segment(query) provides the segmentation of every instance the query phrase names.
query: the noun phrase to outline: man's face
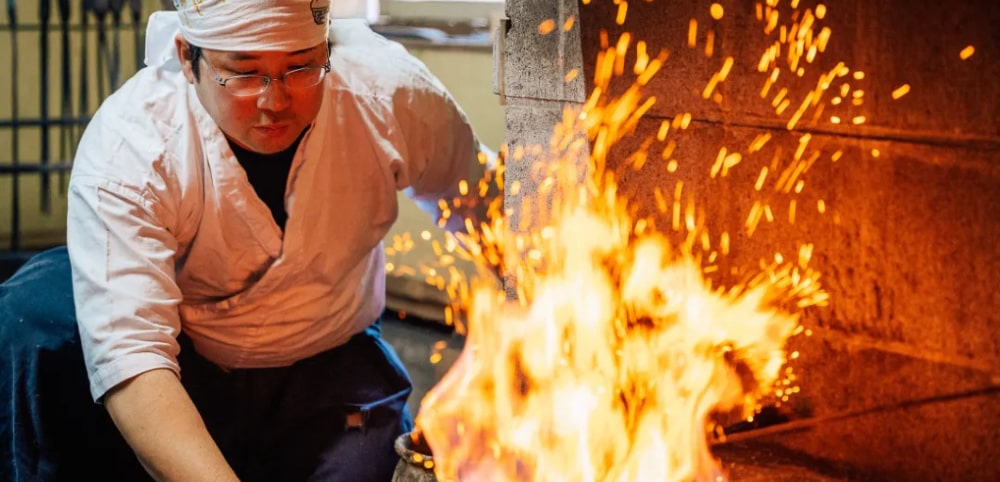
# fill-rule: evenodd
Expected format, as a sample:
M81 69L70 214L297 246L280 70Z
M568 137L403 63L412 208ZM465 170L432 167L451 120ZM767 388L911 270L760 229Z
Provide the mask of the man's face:
M262 154L271 154L287 149L316 117L323 98L323 82L311 87L290 89L280 80L286 72L299 68L323 66L327 61L328 50L325 42L312 48L293 52L262 51L258 52L221 51L204 49L199 68L199 80L194 77L186 43L178 37L177 45L186 77L194 86L199 99L206 110L229 139L245 149ZM248 74L269 76L272 80L266 91L257 95L236 96L217 83L213 71L223 79L231 76Z

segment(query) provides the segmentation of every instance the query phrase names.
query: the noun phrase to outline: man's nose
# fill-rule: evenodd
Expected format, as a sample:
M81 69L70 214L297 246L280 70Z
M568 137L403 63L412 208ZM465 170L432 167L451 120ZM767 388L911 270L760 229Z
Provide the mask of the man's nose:
M273 79L269 84L268 88L261 94L258 100L258 107L263 110L278 112L288 108L290 101L290 97L282 80L280 79Z

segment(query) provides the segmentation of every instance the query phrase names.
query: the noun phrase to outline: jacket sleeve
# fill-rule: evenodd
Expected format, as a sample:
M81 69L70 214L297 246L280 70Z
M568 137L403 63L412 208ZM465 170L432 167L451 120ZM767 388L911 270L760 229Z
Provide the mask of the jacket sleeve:
M471 218L474 223L485 218L485 203L478 189L481 178L493 179L497 155L479 142L465 114L442 84L419 59L408 53L403 46L377 35L362 21L334 20L330 27L336 62L345 62L344 70L355 80L351 83L353 90L371 92L385 110L376 116L387 139L375 139L391 145L390 165L397 189L401 190L449 231L464 231L465 218ZM489 200L497 196L498 188L484 194ZM463 200L458 208L453 204L456 197ZM448 209L442 209L441 200L451 204ZM459 188L463 184L469 188L466 195Z
M74 298L83 351L94 400L99 402L107 391L130 378L152 369L165 368L180 374L176 359L179 349L176 339L180 326L177 307L182 297L174 278L174 257L178 244L170 231L170 200L162 199L162 190L154 188L159 182L141 158L147 154L143 146L131 145L114 124L123 121L99 115L93 119L79 146L69 187L67 227L67 243L72 269Z
M401 144L399 164L395 167L397 186L439 225L452 232L464 231L466 218L475 224L485 219L485 207L497 193L495 186L484 197L480 195L479 184L481 180L491 180L495 174L496 154L479 142L466 115L449 92L421 61L401 50L394 60L397 83L391 98L391 109Z
M437 223L450 231L464 231L466 218L475 223L485 220L485 207L496 193L494 188L481 197L479 186L481 180L492 178L496 155L478 141L464 113L451 96L435 78L425 72L395 97L394 113L405 143L406 156L402 169L406 171L401 178L407 179L404 191L423 210L431 215Z

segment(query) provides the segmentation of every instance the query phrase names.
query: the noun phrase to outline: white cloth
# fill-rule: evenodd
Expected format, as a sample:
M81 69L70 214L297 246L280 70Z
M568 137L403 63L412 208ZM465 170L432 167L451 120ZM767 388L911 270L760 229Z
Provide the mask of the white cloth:
M326 93L316 121L302 140L292 164L286 197L287 223L283 234L253 189L220 130L199 103L193 89L178 71L150 67L143 69L103 103L86 130L75 158L69 191L68 242L81 337L95 401L119 383L151 369L167 368L179 373L176 337L182 328L202 355L224 368L283 366L339 345L371 323L384 309L384 256L381 241L397 214L396 189L403 189L424 202L455 195L459 179L471 179L478 147L468 121L439 82L400 46L376 35L360 20L333 21L332 73L325 79Z
M154 11L148 19L146 29L144 65L149 66L161 66L170 70L180 70L174 40L177 34L183 34L188 41L201 47L240 51L257 50L285 50L292 51L315 46L330 36L328 26L318 27L309 24L308 17L296 16L289 23L272 25L271 9L266 9L268 3L257 0L242 3L234 0L197 5L198 10L194 10L195 3L177 4L181 11ZM361 18L370 23L378 17L379 11L378 0L335 0L332 4L328 1L313 0L304 2L300 1L290 3L308 3L311 10L317 11L316 16L325 8L329 9L326 15L333 19L356 19ZM238 16L221 9L227 7L240 7ZM207 39L210 33L224 35L219 39ZM269 26L273 26L265 36L259 33ZM191 24L189 18L200 20L201 24ZM199 9L205 15L198 15ZM212 23L222 23L218 27Z
M190 43L207 49L237 51L292 51L310 48L324 42L327 36L331 0L174 0L180 31Z
M146 29L144 65L149 66L158 66L173 71L180 71L180 66L174 40L179 31L179 22L177 12L169 11L157 11L152 13L148 19Z

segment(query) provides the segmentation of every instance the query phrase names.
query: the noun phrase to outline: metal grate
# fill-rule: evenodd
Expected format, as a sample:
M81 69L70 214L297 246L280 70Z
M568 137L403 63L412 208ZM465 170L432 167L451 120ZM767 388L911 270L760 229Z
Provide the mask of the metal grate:
M34 216L52 215L54 190L64 196L75 147L90 117L103 99L117 88L124 79L143 65L144 3L148 10L158 7L158 3L140 0L6 0L6 20L0 27L0 36L8 38L10 57L5 61L0 56L0 76L8 76L8 92L0 92L0 99L9 98L7 102L0 101L0 135L10 139L10 146L0 146L0 183L11 188L0 190L0 209L10 209L9 226L0 226L0 234L9 230L9 245L0 249L16 252L24 248L25 213ZM24 203L29 183L37 182L39 200L36 211L33 203ZM26 144L37 141L29 153ZM123 54L123 44L132 52ZM9 104L6 110L1 107L4 102Z

